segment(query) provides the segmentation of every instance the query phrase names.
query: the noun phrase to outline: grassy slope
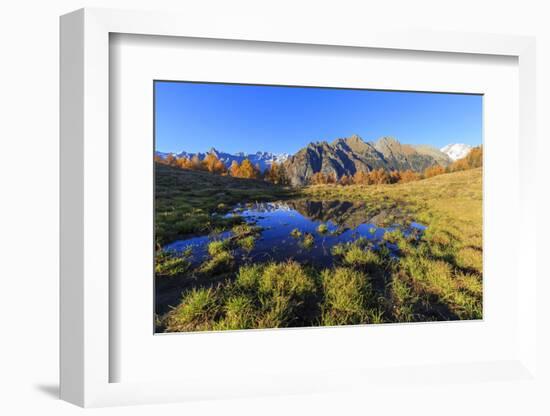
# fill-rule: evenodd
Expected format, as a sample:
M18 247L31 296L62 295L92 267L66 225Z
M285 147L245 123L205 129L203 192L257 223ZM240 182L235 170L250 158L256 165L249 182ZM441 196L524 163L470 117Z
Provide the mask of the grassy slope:
M200 233L208 233L213 231L226 229L233 225L230 220L210 215L214 212L223 213L233 205L242 202L261 201L285 198L289 194L289 190L261 181L235 178L210 174L211 173L184 170L156 163L155 168L156 238L158 244L163 245L181 236Z
M402 206L412 213L416 221L428 226L429 230L428 234L433 236L439 233L445 233L455 239L460 239L465 246L471 245L481 251L482 213L482 168L468 170L446 174L419 181L401 184L372 186L353 186L343 187L331 185L312 186L302 190L302 194L311 198L322 199L362 200L381 207L394 206Z
M394 185L337 187L324 185L306 188L302 192L312 198L358 200L363 200L379 206L401 206L411 213L413 219L428 227L420 245L412 249L402 242L405 254L392 269L390 296L394 299L394 318L400 321L417 320L423 305L431 304L435 312L443 318L460 319L480 318L482 314L482 168L441 175L420 181Z
M170 331L187 331L211 329L228 329L414 321L481 318L482 312L482 208L481 168L439 176L421 181L395 185L341 187L332 185L313 186L296 191L295 196L321 200L365 200L373 209L396 208L406 211L413 220L427 225L428 229L420 241L411 241L398 233L388 234L387 239L399 246L402 253L398 261L389 257L383 252L375 253L361 243L342 246L335 255L338 259L336 268L323 271L306 269L295 263L242 267L231 272L231 248L213 254L210 261L220 265L225 274L233 272L233 277L210 286L196 285L197 289L186 291L179 306L161 319L159 329ZM159 166L157 181L157 227L161 229L160 239L169 239L175 235L230 227L225 223L208 215L214 211L222 211L237 202L276 199L289 196L289 191L262 182L220 177L198 172L186 172ZM200 273L186 273L197 283L204 279Z

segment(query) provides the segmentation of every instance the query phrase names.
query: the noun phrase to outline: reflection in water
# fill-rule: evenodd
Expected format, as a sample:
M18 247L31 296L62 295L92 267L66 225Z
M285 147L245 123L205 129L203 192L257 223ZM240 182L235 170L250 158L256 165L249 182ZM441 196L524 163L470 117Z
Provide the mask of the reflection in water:
M254 262L283 261L293 259L302 263L325 267L333 264L331 249L336 244L353 241L361 237L371 240L375 249L382 243L384 234L388 231L400 228L405 235L412 233L419 236L426 228L405 218L397 209L377 210L370 210L366 203L358 202L294 200L295 201L250 204L237 206L228 216L242 216L246 222L262 227L261 235L250 252L243 250L237 252L235 257L239 263ZM198 263L207 258L207 244L214 239L224 239L231 236L230 231L218 235L195 237L175 242L166 246L166 250L182 251L192 247L192 261ZM291 237L291 231L297 228L302 234L309 233L315 238L311 247L304 247L299 238ZM392 253L397 256L397 247L386 244ZM320 224L326 224L327 231L318 229Z

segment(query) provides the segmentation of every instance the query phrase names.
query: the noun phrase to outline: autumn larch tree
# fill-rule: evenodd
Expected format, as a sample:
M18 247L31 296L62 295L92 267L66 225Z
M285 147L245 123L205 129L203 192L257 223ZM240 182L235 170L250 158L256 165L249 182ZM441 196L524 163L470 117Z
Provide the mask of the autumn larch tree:
M435 165L430 167L429 167L424 170L424 177L427 178L433 177L445 173L445 168L439 165Z
M238 162L234 160L233 160L229 169L229 172L231 176L236 177L240 177L240 167Z
M215 154L209 153L209 155L208 153L203 161L203 163L205 167L209 172L217 174L222 174L226 172L226 168L224 164Z
M351 178L349 176L345 175L344 175L340 178L339 183L339 184L343 186L347 186L351 184L352 182Z
M398 182L405 183L415 181L420 179L420 174L411 170L406 170L401 172L400 173L400 181Z
M369 182L373 184L386 184L390 182L390 177L388 173L382 168L379 168L379 169L371 171L369 174Z
M278 162L273 162L270 166L265 173L265 178L266 180L275 184L279 184L284 185L288 184L288 180L286 176L286 172L284 166L281 164L276 163Z
M239 171L240 177L251 179L256 179L258 178L260 173L258 168L251 163L248 159L244 159L239 167Z
M369 174L366 172L362 171L358 171L354 174L353 179L353 183L356 184L361 185L365 185L369 184Z

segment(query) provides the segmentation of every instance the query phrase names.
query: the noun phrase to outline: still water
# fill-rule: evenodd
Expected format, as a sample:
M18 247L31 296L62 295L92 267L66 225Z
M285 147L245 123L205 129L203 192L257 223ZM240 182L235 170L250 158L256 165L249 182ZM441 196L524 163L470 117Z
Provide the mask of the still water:
M342 201L316 201L300 200L294 201L249 204L236 206L227 216L240 216L248 223L261 227L261 233L252 250L248 251L239 249L234 252L237 263L280 261L293 259L301 263L324 267L332 265L334 258L331 254L331 248L336 244L354 241L359 238L365 238L372 242L374 251L384 243L393 255L399 255L397 247L385 242L383 238L386 232L399 229L406 235L421 236L426 227L409 219L401 218L396 210L372 212L365 203ZM220 234L199 236L176 241L165 246L165 250L183 251L188 249L192 251L191 259L192 263L199 263L208 258L207 246L210 241L230 238L232 233L228 231ZM302 238L292 237L291 232L297 228L303 236L306 232L313 236L315 242L309 247L304 247ZM324 233L317 228L324 223L327 229ZM395 221L388 225L388 219Z

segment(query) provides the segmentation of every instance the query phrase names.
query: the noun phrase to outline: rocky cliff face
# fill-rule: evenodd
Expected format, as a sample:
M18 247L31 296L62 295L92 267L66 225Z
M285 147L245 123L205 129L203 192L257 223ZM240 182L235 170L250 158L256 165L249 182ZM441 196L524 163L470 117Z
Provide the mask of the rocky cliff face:
M354 135L348 138L341 138L329 143L325 141L311 143L286 160L284 164L288 176L293 186L305 185L315 173L320 172L324 174L334 174L338 179L344 175L353 175L359 171L367 172L381 168L388 170L405 170L410 169L419 172L430 166L437 164L444 166L448 165L451 161L449 157L437 149L427 146L412 146L403 144L392 138L384 137L375 142L365 142L358 136Z

